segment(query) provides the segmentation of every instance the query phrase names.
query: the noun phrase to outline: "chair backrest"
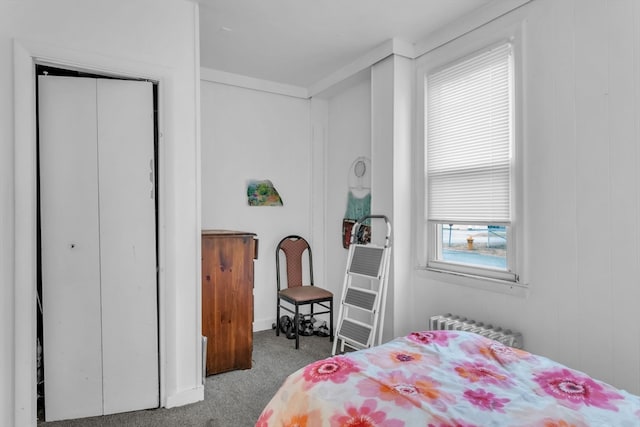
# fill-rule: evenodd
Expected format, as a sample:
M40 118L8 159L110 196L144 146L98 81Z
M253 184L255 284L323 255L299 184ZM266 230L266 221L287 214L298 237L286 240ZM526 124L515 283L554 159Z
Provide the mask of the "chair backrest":
M276 261L277 283L278 291L281 290L280 263L281 252L285 254L287 279L286 283L287 287L295 287L303 285L303 256L306 251L308 259L310 285L313 285L313 274L312 255L310 245L303 237L296 235L289 235L281 240L278 244L276 250Z

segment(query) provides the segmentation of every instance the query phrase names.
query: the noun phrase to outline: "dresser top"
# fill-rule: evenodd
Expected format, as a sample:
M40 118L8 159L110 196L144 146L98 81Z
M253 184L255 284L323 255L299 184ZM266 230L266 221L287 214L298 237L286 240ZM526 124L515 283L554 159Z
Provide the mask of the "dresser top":
M256 234L251 232L237 231L232 230L212 229L208 229L206 230L202 230L202 235L205 236L226 236L243 235L247 235L256 236Z

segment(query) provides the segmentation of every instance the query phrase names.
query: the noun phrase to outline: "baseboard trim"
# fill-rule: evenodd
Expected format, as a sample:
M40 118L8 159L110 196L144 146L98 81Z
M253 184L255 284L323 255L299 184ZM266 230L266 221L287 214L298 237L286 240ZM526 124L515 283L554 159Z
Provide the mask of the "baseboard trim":
M182 406L204 400L204 387L205 386L201 385L193 389L188 390L184 390L173 395L167 397L165 407L168 408Z
M269 319L254 320L253 327L253 332L257 332L272 329L273 322L274 324L275 322L275 318L267 318Z

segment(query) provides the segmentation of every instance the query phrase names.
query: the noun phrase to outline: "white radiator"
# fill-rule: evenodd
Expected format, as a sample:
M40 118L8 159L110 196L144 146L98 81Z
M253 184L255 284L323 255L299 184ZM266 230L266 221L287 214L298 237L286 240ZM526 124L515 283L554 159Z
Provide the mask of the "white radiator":
M515 348L522 349L523 343L522 334L518 332L514 332L510 330L476 321L465 317L454 315L448 313L443 315L438 315L430 317L429 326L431 330L453 330L470 331L497 341L505 345Z

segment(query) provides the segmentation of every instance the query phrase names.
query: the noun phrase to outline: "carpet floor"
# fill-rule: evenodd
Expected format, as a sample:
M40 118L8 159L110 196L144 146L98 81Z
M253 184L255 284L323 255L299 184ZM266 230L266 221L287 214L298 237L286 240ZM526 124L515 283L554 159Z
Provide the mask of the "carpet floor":
M300 350L295 350L295 342L286 338L283 334L276 336L273 330L254 332L252 363L252 369L234 371L206 377L204 401L169 409L163 408L72 420L49 422L38 422L38 427L113 427L117 426L134 427L179 427L249 427L254 426L260 414L287 376L307 364L330 356L332 344L327 337L309 336L300 336Z

